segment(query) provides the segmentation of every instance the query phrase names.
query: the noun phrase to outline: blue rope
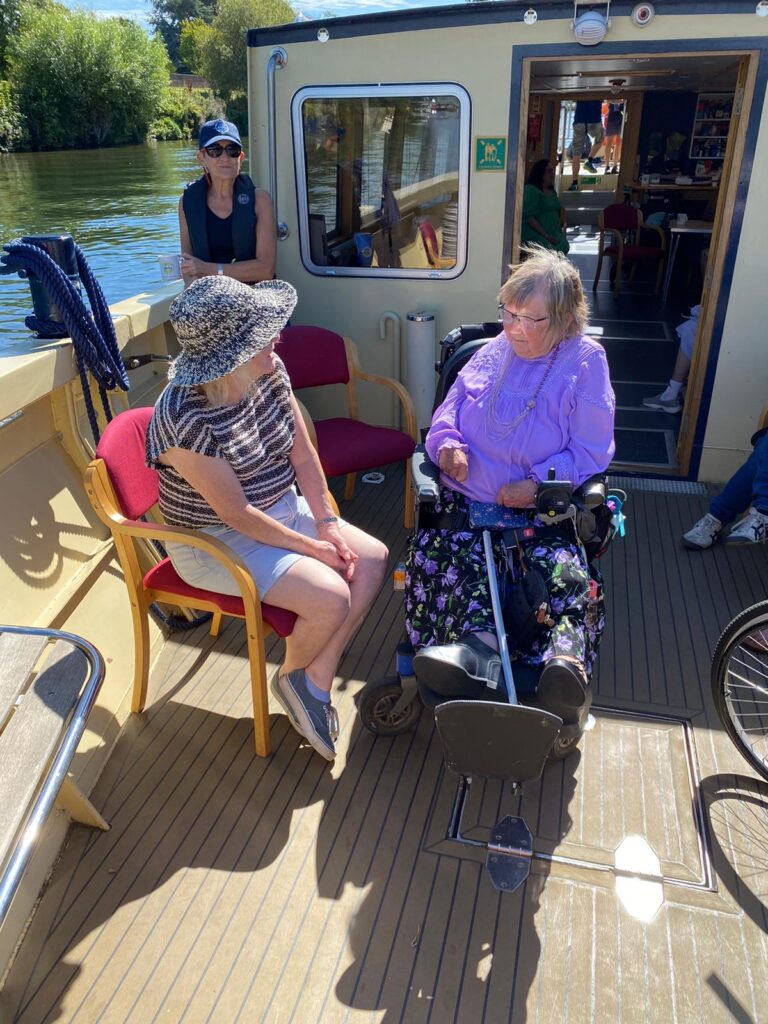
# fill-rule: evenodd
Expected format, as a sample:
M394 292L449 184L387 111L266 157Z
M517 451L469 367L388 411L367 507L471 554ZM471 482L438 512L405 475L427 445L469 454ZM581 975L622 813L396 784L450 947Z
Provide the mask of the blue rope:
M40 279L60 310L67 333L71 337L88 417L94 439L98 443L100 434L87 377L89 372L97 382L106 421L111 420L112 414L107 392L118 388L128 392L129 386L127 374L119 349L112 319L103 291L92 273L82 250L75 243L75 251L79 275L83 283L91 307L89 311L79 291L57 263L42 249L35 245L17 240L3 246L8 255L2 261L15 269L22 269ZM25 318L25 323L31 330L38 330L46 325L33 316Z

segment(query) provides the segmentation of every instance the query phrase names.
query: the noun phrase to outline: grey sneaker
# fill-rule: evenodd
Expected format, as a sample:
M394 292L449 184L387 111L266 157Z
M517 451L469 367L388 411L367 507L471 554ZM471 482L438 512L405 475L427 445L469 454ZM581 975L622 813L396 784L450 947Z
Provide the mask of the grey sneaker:
M761 543L768 541L768 514L763 513L751 506L747 513L731 530L725 539L726 543L730 545L739 545Z
M297 731L304 736L319 754L329 761L333 761L336 755L335 742L339 733L338 715L330 702L323 702L311 695L307 688L304 670L300 669L283 676L276 675L271 682L272 693L286 712Z
M642 403L645 408L674 414L680 412L682 408L682 403L680 394L672 398L665 398L666 391L661 394L643 399Z
M683 544L690 549L703 550L711 547L717 539L723 526L722 522L711 514L707 513L687 532L682 537Z

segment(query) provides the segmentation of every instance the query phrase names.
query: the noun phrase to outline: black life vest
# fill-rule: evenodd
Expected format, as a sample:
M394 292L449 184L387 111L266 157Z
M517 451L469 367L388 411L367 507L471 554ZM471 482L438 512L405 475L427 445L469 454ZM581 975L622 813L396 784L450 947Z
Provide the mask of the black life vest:
M235 180L233 199L232 232L232 246L235 262L256 258L256 231L255 186L249 176L241 173ZM204 261L211 261L206 225L206 211L207 183L205 177L201 177L186 186L182 199L183 208L190 237L192 255Z

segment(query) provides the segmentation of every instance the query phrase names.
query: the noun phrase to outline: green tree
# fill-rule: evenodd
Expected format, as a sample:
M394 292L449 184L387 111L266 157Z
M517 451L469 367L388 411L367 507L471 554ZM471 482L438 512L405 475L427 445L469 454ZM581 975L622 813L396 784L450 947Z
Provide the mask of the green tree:
M213 31L212 27L200 18L196 18L182 23L180 33L180 43L179 48L181 64L186 67L194 74L202 74L203 54L207 39Z
M24 7L18 32L8 48L9 75L18 95L20 109L26 120L32 147L36 149L125 143L142 141L159 106L168 80L170 66L165 48L160 39L151 39L138 24L122 19L100 19L83 11L72 12L55 5L42 10Z
M213 20L216 10L216 0L152 0L152 14L149 20L166 45L169 55L175 67L181 66L185 61L180 52L181 28L184 23L199 20L207 24Z
M216 93L226 99L245 92L247 87L247 57L246 34L248 29L290 23L294 20L295 10L286 0L219 0L218 11L212 23L212 31L203 38L200 55L202 72Z

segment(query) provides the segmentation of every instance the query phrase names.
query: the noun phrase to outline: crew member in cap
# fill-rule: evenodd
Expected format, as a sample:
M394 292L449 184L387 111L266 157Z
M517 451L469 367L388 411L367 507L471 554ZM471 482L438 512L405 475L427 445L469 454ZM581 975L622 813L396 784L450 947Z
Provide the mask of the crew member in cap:
M296 627L286 641L285 661L270 686L295 727L325 759L333 760L339 723L329 693L343 649L369 609L384 579L387 550L381 542L335 516L319 461L311 443L285 369L274 349L298 299L292 286L282 281L261 282L252 288L229 278L208 276L194 282L173 301L169 314L182 351L169 368L169 382L157 402L147 435L147 464L159 472L159 507L168 524L203 530L223 541L244 560L253 577L261 599L297 614ZM195 547L168 544L168 553L179 575L192 586L236 595L235 583L226 569Z
M248 284L274 278L276 251L276 235L274 215L270 193L255 187L250 177L240 172L244 156L238 129L233 123L219 119L205 122L199 130L197 159L203 170L202 175L185 189L179 204L182 275L186 284L205 276L226 276Z

